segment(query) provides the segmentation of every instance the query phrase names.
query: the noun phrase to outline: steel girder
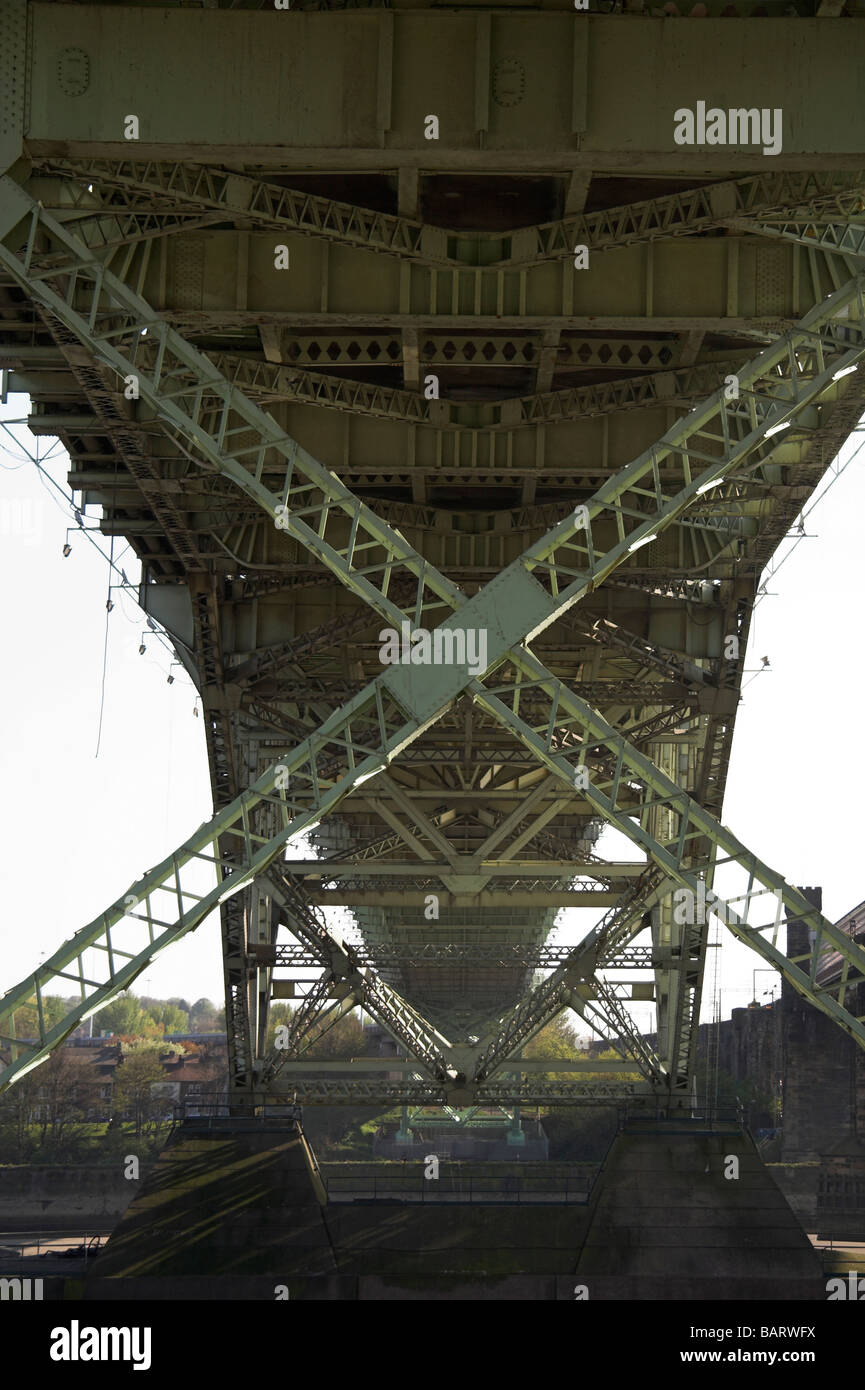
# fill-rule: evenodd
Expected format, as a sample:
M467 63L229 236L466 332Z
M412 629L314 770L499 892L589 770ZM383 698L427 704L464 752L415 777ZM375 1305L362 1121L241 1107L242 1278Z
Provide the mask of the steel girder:
M729 169L729 151L681 148L673 144L668 104L655 101L658 72L669 82L684 83L689 73L711 71L718 89L741 101L760 91L777 101L782 77L800 94L801 118L788 132L781 164L817 149L840 162L856 144L858 108L838 95L856 89L856 48L846 33L850 25L807 24L807 42L796 24L778 25L769 56L751 38L746 19L675 24L682 31L671 48L668 23L642 15L638 42L634 25L567 13L497 14L495 49L490 24L476 14L379 12L292 16L311 46L309 61L286 66L267 21L242 9L199 16L173 7L157 33L147 14L118 14L111 6L90 37L91 70L98 75L91 103L70 103L52 73L57 49L81 41L75 15L33 7L30 50L37 77L27 138L29 152L113 154L122 138L108 79L112 58L128 44L137 60L142 157L222 154L238 140L237 110L245 112L243 134L252 159L285 167L344 169L349 148L354 169L488 170L492 159L515 171L632 170L646 160L640 145L659 152L656 166L668 171ZM519 53L528 78L518 110L503 109L494 99L485 75L494 72L494 52ZM419 98L425 92L440 94L440 109L447 112L439 141L424 140ZM173 52L196 51L181 84L164 58L166 44ZM632 92L630 113L606 98L619 80ZM220 82L235 95L224 109L212 101ZM343 108L339 94L349 88L354 99ZM755 165L761 155L755 149L743 157Z
M472 436L495 433L505 440L521 430L540 431L577 419L591 419L628 410L684 405L719 388L725 376L747 361L748 354L739 350L690 367L677 368L589 386L568 388L487 405L463 406L448 400L428 401L420 394L227 353L208 354L220 374L264 406L287 401L338 410L353 416L364 416ZM42 348L37 358L28 344L3 346L2 361L10 369L9 389L29 390L31 367L46 365ZM77 471L74 479L81 488L98 487L104 480L103 474ZM348 467L354 473L369 472L371 468L349 460ZM573 474L560 481L573 487ZM552 472L544 454L544 473ZM407 459L407 470L418 466ZM542 471L535 463L532 474Z
M209 324L291 324L282 354L292 365L403 363L405 329L414 334L417 315L430 320L417 345L421 361L431 366L541 366L545 352L557 371L609 364L640 369L652 362L673 368L684 345L651 338L642 342L556 339L548 349L542 326L639 331L641 326L684 331L690 326L677 299L678 276L666 285L667 320L643 312L652 294L652 274L631 303L609 321L596 313L575 320L574 277L567 260L580 240L595 253L726 225L738 217L738 230L750 230L749 216L827 216L845 220L861 210L865 176L858 170L852 174L760 174L610 210L547 227L522 229L511 239L528 238L526 259L494 261L482 253L405 267L408 278L400 277L398 264L378 289L388 302L390 313L358 314L356 299L341 300L341 285L364 275L363 261L350 273L345 265L331 285L327 260L305 267L303 281L321 276L328 313L312 313L309 298L294 299L283 292L254 309L199 307L187 313L179 304L163 303L156 281L150 280L150 294L176 325L194 329ZM79 219L77 205L98 203L93 181L112 178L135 199L149 198L159 206L173 196L188 211L185 194L211 198L207 206L226 209L225 188L246 184L265 192L249 195L260 206L293 200L300 208L325 205L342 209L335 220L323 214L314 218L315 225L356 227L387 221L386 215L265 184L207 166L62 161L54 167L66 177L73 169L81 183L61 185L62 199L71 200L74 230L108 264L124 245L128 248L120 278L128 279L141 238L132 233L123 206L113 210L110 200L100 216ZM739 318L731 307L726 318L700 320L722 331L772 336L779 312L795 319L797 306L773 304L769 315ZM738 258L728 266L713 256L702 269L702 278L717 277L716 299L730 299L729 275L738 276ZM146 239L136 265L138 289L142 293L151 260L152 239ZM557 246L555 285L545 271L542 246L549 239ZM343 255L353 255L365 240L348 235ZM449 240L447 231L426 227L423 236ZM286 236L286 224L265 220L261 224ZM373 323L392 328L391 336L367 332ZM321 323L326 330L305 343L312 323ZM526 314L536 319L539 331L527 334ZM37 178L35 188L48 196L51 184ZM510 330L504 339L478 329ZM559 241L565 233L577 236L577 242ZM345 333L345 324L357 325L359 333ZM714 215L724 207L730 212L726 219ZM171 231L184 231L182 220Z
M264 405L289 400L361 415L436 428L450 427L462 431L481 429L508 431L533 425L539 429L577 418L593 418L622 410L680 403L710 394L735 367L747 360L748 353L741 351L715 355L712 361L648 373L622 380L539 393L494 404L465 406L443 399L432 401L415 392L346 379L300 367L257 360L230 353L210 353L210 359L223 376ZM14 358L14 353L5 352L4 357Z
M625 829L673 879L696 889L699 881L684 868L695 838L721 848L748 876L742 915L726 908L732 929L779 966L790 980L861 1042L864 1030L839 1004L814 988L817 958L826 941L838 947L848 969L861 970L861 952L731 836L581 700L563 687L491 614L487 592L499 584L515 602L520 639L532 637L624 561L635 546L653 536L745 459L761 461L767 434L825 391L843 370L865 356L862 328L862 283L854 282L811 313L784 342L765 352L742 373L746 408L733 408L721 398L706 402L589 502L587 519L564 521L474 599L467 600L291 441L213 375L208 359L193 355L203 381L184 416L182 389L163 393L173 354L188 362L193 352L80 247L15 187L6 185L5 230L29 212L30 234L23 261L4 249L2 259L24 286L115 370L141 369L141 354L120 351L143 323L154 328L154 374L141 391L176 430L298 536L351 588L389 618L406 616L387 595L395 569L414 576L414 622L446 607L485 619L494 633L490 670L508 657L520 678L490 691L469 673L436 672L435 692L418 690L401 671L372 683L364 700L353 702L289 757L293 769L304 766L323 813L409 741L466 687L558 776L573 786L573 766L550 750L559 708L583 721L585 750L604 744L616 758L612 779L589 787L592 805ZM38 996L54 968L78 960L82 996L88 984L97 990L74 1014L8 1069L6 1080L36 1064L87 1013L134 977L153 954L154 927L173 927L172 937L197 924L220 896L229 896L276 857L284 840L309 823L309 812L289 821L285 798L272 798L275 776L266 776L144 882L151 949L133 955L118 948L110 933L123 914L112 908L95 929L109 957L109 983L100 986L84 977L82 951L88 928L3 1001L3 1017L27 997ZM750 915L756 899L775 890L788 911L812 921L817 935L811 979L762 938ZM220 862L210 850L229 827L242 839L244 862L205 896L192 895L180 884L179 870L195 858ZM639 776L646 810L663 803L678 816L681 829L674 853L617 810L622 782ZM51 289L32 262L38 232L46 231L80 257L65 298ZM551 709L545 738L518 716L519 686L528 679L549 696ZM257 850L247 815L257 798L281 805L283 832ZM268 448L289 461L282 504L260 481ZM314 757L332 738L343 760L324 795ZM679 460L681 487L669 496L662 490L657 468L659 454ZM76 278L91 277L95 292L87 322L71 306ZM174 925L154 918L149 901L169 884L177 914ZM376 750L358 745L351 724L376 709ZM337 508L352 519L349 535L334 547L324 539L329 520ZM115 327L95 333L100 300L111 304ZM357 566L362 549L385 549L385 561ZM255 443L227 449L225 444L251 428L260 434ZM804 381L801 358L815 355L816 370ZM205 391L222 400L219 410L204 407ZM304 514L318 517L317 534L303 520ZM400 707L412 709L413 719L400 723ZM524 583L534 574L544 575L545 585ZM203 422L212 419L217 431L209 436ZM128 962L115 973L113 955ZM253 472L239 463L252 454ZM706 428L716 418L722 433ZM244 423L228 427L232 413ZM608 514L615 524L603 535Z
M212 580L208 574L192 573L189 579L196 647L203 655L200 685L205 733L215 809L224 809L237 796L240 784L232 753L232 741L228 711L213 706L224 684L225 674L221 650L219 617ZM220 904L220 911L226 1008L226 1031L230 1073L242 1085L250 1085L255 1050L250 1012L249 980L246 964L250 891L247 889ZM236 863L235 845L230 837L221 837L218 846L219 857L230 873Z
M446 1107L448 1102L460 1104L460 1089L422 1078L397 1081L378 1079L315 1077L314 1064L310 1062L308 1071L300 1076L294 1074L253 1096L253 1101L263 1107L281 1093L304 1105L367 1105L387 1109L402 1105ZM648 1083L641 1081L601 1081L543 1080L534 1076L523 1079L484 1083L466 1092L466 1104L477 1106L596 1106L603 1103L651 1107L657 1104L657 1093ZM401 1069L399 1059L395 1059L393 1071Z
M536 367L541 350L540 333L515 331L500 337L473 332L458 335L433 329L419 333L419 348L424 368L463 367L496 369L503 367ZM340 331L336 326L334 333L310 332L299 329L288 334L282 350L288 369L327 366L376 366L399 362L401 355L401 337L373 333ZM621 367L636 370L658 371L678 367L679 343L663 338L586 337L562 340L556 350L556 371L595 371L599 368Z
M573 256L575 245L583 244L596 250L703 232L737 219L787 215L815 216L818 212L844 220L864 210L865 171L764 172L609 209L506 232L473 236L271 184L210 165L128 160L73 160L46 158L38 161L39 170L63 176L64 202L57 211L71 207L88 214L82 239L92 249L104 248L104 220L109 215L136 214L135 201L147 197L147 217L154 199L164 212L211 213L281 232L295 231L338 244L360 247L431 265L528 266Z
M325 971L321 981L313 988L301 1016L294 1019L287 1040L278 1040L260 1068L259 1080L268 1086L286 1061L305 1052L342 1013L361 1003L427 1073L442 1082L454 1083L457 1073L451 1062L448 1042L402 997L371 970L360 968L354 950L334 936L295 882L284 872L272 870L268 877L268 885L275 900L287 915L298 938L314 951ZM326 1004L334 984L337 988L338 1006Z
M547 529L561 513L562 502L522 507L501 513L502 529L471 532L433 528L434 508L426 504L391 501L377 503L377 513L391 525L412 532L406 539L427 556L428 562L466 576L501 572L521 543ZM273 530L259 509L252 505L245 509L234 503L227 485L211 490L206 480L187 483L185 490L189 506L195 509L189 532L202 548L209 546L206 559L232 560L236 566L251 569L273 562ZM652 552L653 565L666 563L675 573L724 566L728 577L734 577L733 547L756 537L764 500L755 495L727 504L733 510L725 515L719 503L713 516L681 517L661 553ZM406 469L405 480L414 486L441 483L448 489L463 485L473 488L480 499L488 489L519 487L524 496L538 485L564 492L566 474L550 477L535 468L487 471L470 465L449 470L437 479L433 468ZM107 469L93 488L94 475L69 474L71 487L81 487L90 502L128 512L140 509L141 499L130 478L121 477L119 486L113 486ZM102 521L102 534L124 533L141 539L159 534L159 520L131 515ZM44 429L77 434L90 431L90 424L47 419ZM359 486L374 488L383 476L366 470L359 476L349 467L343 473ZM301 546L283 556L295 573L312 564ZM577 484L590 496L598 478L580 477ZM178 487L176 480L169 480L165 488ZM789 447L803 447L801 438Z
M855 273L865 261L865 224L861 221L833 221L828 217L819 216L811 218L797 214L766 221L759 218L749 223L735 222L736 229L750 231L757 235L803 245L814 251L830 252L843 258L849 273Z
M272 871L268 878L276 898L286 910L294 932L326 972L312 987L288 1031L288 1036L272 1048L257 1077L270 1090L286 1063L301 1056L345 1008L361 1002L395 1039L407 1045L412 1064L419 1063L426 1075L446 1087L441 1100L458 1103L481 1094L477 1086L514 1064L517 1049L542 1026L544 1019L528 1026L524 1016L507 1028L507 1046L501 1045L502 1033L490 1045L480 1042L474 1049L450 1045L371 970L360 970L358 951L337 941L294 882L282 872L276 879ZM618 948L624 922L643 915L644 903L633 890L628 896L626 909L621 908L604 920L587 944L568 953L569 972L563 965L541 989L547 1002L555 993L557 1006L546 1010L548 1017L570 1004L602 1032L612 1016L619 1028L613 1040L626 1061L636 1058L639 1067L656 1083L661 1079L661 1064L635 1031L617 996L617 986L594 980L591 993L581 984L573 990L575 961L590 951L593 963L601 958L610 960L612 968L620 968L627 958ZM335 982L342 1005L327 1004ZM309 1070L316 1071L316 1063L310 1060ZM563 979L571 987L562 992ZM635 954L631 968L640 959ZM601 996L604 1008L595 1002Z
M536 969L552 969L572 958L573 947L545 944L534 947L519 941L491 943L435 943L419 941L417 945L352 945L353 954L360 966L368 966L378 970L388 969L407 960L443 968L451 968L454 964L518 966ZM604 958L605 969L628 970L668 967L672 959L672 953L645 946L632 945L621 949L614 957ZM275 966L286 968L318 967L321 963L321 957L307 945L282 943L273 947L266 959Z
M586 621L578 616L574 619L574 628L593 641L615 650L644 666L655 671L671 680L690 686L712 686L716 684L716 678L693 662L686 661L676 653L629 631L620 624L608 618Z
M688 705L700 707L699 689L703 684L714 687L712 675L696 667L698 674L688 681L679 675L655 683L636 679L580 681L581 689L592 704L602 707L616 704L631 707L680 701L683 708ZM288 674L277 681L278 699L287 702L323 704L328 710L335 704L341 704L362 689L363 681L349 682L328 681L326 690L322 688L322 682L314 678L294 679ZM634 635L631 642L625 642L630 654L638 656L643 640ZM647 667L653 664L653 657L647 655L644 662ZM267 649L264 659L269 659L271 649ZM658 663L664 662L664 656L657 656ZM586 624L585 632L591 631L591 625ZM667 672L668 664L658 667ZM234 668L230 678L236 679Z
M311 632L307 632L258 652L246 660L231 667L227 676L233 684L253 686L265 680L271 680L283 667L297 664L305 657L315 652L324 650L336 639L345 640L369 628L372 618L367 612L363 611L351 618L341 615ZM320 697L324 691L318 690L316 698Z

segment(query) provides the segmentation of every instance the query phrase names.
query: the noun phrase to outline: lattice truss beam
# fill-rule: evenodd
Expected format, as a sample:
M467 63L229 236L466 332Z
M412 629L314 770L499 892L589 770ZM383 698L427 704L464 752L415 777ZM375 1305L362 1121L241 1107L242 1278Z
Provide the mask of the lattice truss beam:
M362 688L147 875L0 1000L0 1040L12 1053L0 1077L4 1087L40 1063L65 1036L135 979L156 955L257 879L263 882L302 945L318 956L337 1002L320 985L308 1001L291 1048L270 1053L251 1078L267 1085L335 1012L361 1002L403 1046L423 1079L384 1089L408 1103L484 1103L585 1098L587 1083L496 1082L497 1075L519 1071L517 1049L562 1007L572 1007L613 1038L646 1079L606 1088L605 1094L646 1094L658 1087L686 1088L705 942L705 926L690 923L673 946L682 983L669 1056L662 1059L636 1036L618 988L597 974L646 928L646 909L680 884L698 900L705 884L723 870L722 914L729 928L864 1047L865 1025L847 1006L847 996L865 976L865 953L735 837L675 779L546 667L530 650L533 640L604 582L635 552L682 518L711 520L716 508L734 515L751 479L760 479L773 453L772 436L793 425L808 429L808 410L865 358L865 278L853 278L739 371L738 399L717 390L470 598L356 497L104 266L91 250L12 181L3 178L0 194L0 262L46 314L122 380L131 375L166 429L202 470L231 482L388 623L424 627L453 652L472 630L487 634L483 670L460 664L389 668ZM570 793L577 787L593 813L622 831L648 859L647 872L601 925L483 1039L447 1040L318 920L278 864L285 846L402 756L465 692ZM813 943L807 959L790 960L777 942L785 914L809 925ZM50 987L78 990L81 1001L56 1027L47 1027L40 1002ZM37 1043L15 1039L14 1010L34 999L40 1021ZM831 950L841 963L837 981L818 983L819 962ZM336 1099L335 1089L307 1082L305 1095Z
M313 404L408 426L393 435L394 456L404 457L413 493L422 502L427 484L447 479L450 486L520 486L525 503L533 499L535 488L570 489L575 479L567 463L583 440L549 428L566 421L576 430L592 417L635 407L683 405L714 389L744 358L742 351L702 354L708 358L695 365L679 343L661 338L604 340L594 335L540 349L539 334L513 336L537 370L537 391L531 396L471 409L443 401L426 401L421 393L350 381L302 368L304 336L295 334L281 348L292 364L258 361L223 352L212 359L222 372L263 403ZM398 260L400 249L420 241L393 231L405 221L209 167L129 161L61 161L45 159L33 186L124 280L142 285L145 267L129 260L141 243L130 216L163 221L167 234L188 228L197 209L216 221L207 225L299 230L325 244L335 237L347 246L373 248ZM597 250L719 229L759 230L757 217L851 217L861 209L862 178L856 173L794 174L752 176L496 237L473 238L471 255L446 228L421 228L454 243L453 270L486 272L512 263L490 259L497 248L532 233L538 246L558 247L554 260L566 257L569 235L582 237ZM196 505L199 515L194 543L225 548L249 568L261 561L263 526L254 509L232 516L232 491L201 478ZM541 359L551 353L557 368L604 365L667 367L628 380L556 391L542 388L548 372ZM344 353L368 342L381 360L404 360L405 343L396 335L328 334L313 345L325 363L337 342ZM104 465L79 472L76 481L97 501L110 480L113 500L140 502L135 479ZM489 334L457 339L458 361L468 351L474 367L503 362L514 344ZM358 489L381 485L370 460L350 452L333 466ZM715 557L724 536L705 525L691 528L686 542L706 561ZM377 509L394 525L431 526L430 512L382 502ZM159 535L161 518L132 516L115 523L141 539ZM425 335L430 364L446 361L454 346L445 333ZM445 567L439 535L429 535L429 549L416 535L413 542ZM525 512L510 522L518 530L537 525L533 515ZM428 427L415 458L413 425ZM604 469L582 480L590 491L599 485ZM814 272L815 299L823 297L821 274ZM474 547L478 557L489 549L487 539L479 538ZM492 554L487 569L502 567Z
M94 252L190 227L245 219L251 226L301 234L431 265L528 266L572 256L575 245L582 244L597 250L698 233L729 225L749 226L754 219L799 217L844 223L863 211L865 171L765 172L608 209L502 233L475 236L352 205L206 165L147 161L71 160L47 158L38 162L41 172L63 177L62 199L54 200L57 211L76 213L75 232Z
M292 354L312 345L295 336L280 349L292 364L253 360L231 353L215 354L214 364L262 403L314 404L389 421L394 428L393 455L406 459L406 478L420 503L428 485L519 486L527 503L537 488L571 490L575 479L566 462L584 441L548 427L568 422L574 431L592 417L638 407L682 406L709 392L745 359L743 352L708 353L702 363L688 365L682 344L661 339L605 341L596 335L538 351L538 338L524 335L523 348L538 371L535 395L481 407L428 401L419 393L350 381L298 366ZM124 280L142 286L146 266L130 259L142 245L124 212L127 202L155 218L160 207L174 207L178 216L163 215L168 232L188 227L193 211L205 211L218 227L270 227L274 208L294 210L273 228L287 233L297 224L323 243L338 229L350 229L346 244L359 248L368 232L379 251L393 257L405 239L377 235L379 214L212 168L127 161L44 161L33 185L48 206L54 206ZM560 260L567 250L560 229L584 236L598 249L722 228L758 229L757 217L852 217L861 205L861 178L856 174L783 174L740 179L532 229L543 241L554 224ZM249 568L262 561L267 529L255 507L236 513L234 492L216 480L186 476L191 510L189 547L224 551ZM159 537L165 520L152 509L140 516L140 473L130 476L107 456L89 468L76 468L75 482L99 503L108 487L114 504L128 514L106 522L145 543ZM540 388L546 372L539 358L550 351L559 367L652 363L669 368L621 381L554 392ZM430 509L380 501L376 509L393 525L412 524L414 543L443 568L448 564ZM716 520L712 525L688 523L680 563L715 560L729 539ZM398 335L326 335L315 349L355 349L361 339L401 360L405 346ZM358 490L382 485L363 449L350 449L334 466ZM501 570L502 534L471 540L471 568ZM488 349L499 362L510 341L477 335L458 339L459 356L470 351L474 366L483 366ZM477 270L484 270L501 238L478 238ZM512 531L538 527L537 512L525 509L509 518ZM447 335L427 335L431 364L440 349L454 349ZM600 467L581 481L592 492L606 471ZM755 520L738 515L735 524L745 536ZM815 271L815 301L825 293L825 283ZM427 426L416 453L413 428ZM452 264L466 271L465 248ZM46 420L40 428L63 427L64 421ZM23 368L12 353L9 364Z

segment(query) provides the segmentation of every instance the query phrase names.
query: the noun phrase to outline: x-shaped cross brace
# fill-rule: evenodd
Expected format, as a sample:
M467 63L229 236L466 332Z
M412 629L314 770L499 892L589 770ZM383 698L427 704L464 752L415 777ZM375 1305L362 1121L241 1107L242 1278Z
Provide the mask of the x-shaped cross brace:
M0 1001L0 1041L13 1041L13 1061L0 1076L4 1085L39 1063L77 1024L133 981L158 951L199 924L212 908L269 870L288 840L315 824L359 785L387 766L465 691L589 806L645 851L660 875L654 893L678 883L699 900L702 874L722 865L738 879L719 906L730 929L776 966L795 987L865 1046L865 1027L844 1005L845 991L865 976L865 953L837 929L533 654L530 642L672 524L699 515L700 498L720 486L728 503L742 495L742 470L758 468L771 451L770 436L796 422L807 423L820 396L865 357L865 277L851 280L740 371L735 395L719 388L470 599L252 403L19 186L5 177L0 184L0 235L7 239L20 223L26 244L0 245L0 260L37 303L95 358L137 384L138 390L195 464L228 478L264 508L282 532L308 550L393 626L429 624L454 643L470 628L486 633L486 668L474 675L463 665L391 666L124 895ZM356 970L346 950L327 933L334 977L347 980L433 1077L460 1094L492 1074L531 1030L567 1002L579 1007L592 997L584 983L601 963L611 937L619 944L641 929L646 902L638 899L591 936L543 987L544 999L515 1006L495 1034L471 1049L448 1043L390 988ZM43 1024L40 999L47 983L74 980L82 1002L52 1029ZM815 940L807 962L790 961L775 945L783 912L810 926ZM3 1025L19 1005L34 997L40 1014L38 1045L16 1045ZM686 923L680 964L697 987L705 925ZM832 949L842 960L839 982L828 990L817 982L819 960ZM203 861L216 867L217 885L203 894L192 888L189 869ZM520 715L520 697L529 687L544 702L545 718L530 723ZM86 949L104 953L108 978L90 978L83 963ZM661 839L649 827L651 809L665 808L674 831ZM264 811L279 824L266 835L256 829L255 813ZM766 899L776 911L768 924L757 920ZM229 864L223 849L227 838L240 848ZM307 787L302 808L295 801L297 782ZM588 764L601 751L601 775ZM270 1057L262 1070L272 1074L279 1059ZM398 582L400 603L388 596ZM295 778L292 794L281 779Z

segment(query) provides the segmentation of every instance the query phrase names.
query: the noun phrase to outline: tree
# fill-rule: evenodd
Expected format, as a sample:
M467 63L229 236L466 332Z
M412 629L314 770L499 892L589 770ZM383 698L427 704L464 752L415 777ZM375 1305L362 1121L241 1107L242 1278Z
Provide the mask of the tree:
M610 1106L555 1107L538 1111L551 1142L551 1158L595 1162L603 1159L616 1128L616 1117ZM567 1060L590 1060L591 1055L583 1045L567 1014L562 1013L540 1030L521 1050L525 1058L545 1058ZM579 1080L606 1080L630 1079L630 1073L599 1072L579 1072ZM611 1048L597 1055L597 1060L620 1060L619 1054ZM574 1072L552 1072L549 1079L573 1081Z
M189 1011L189 1031L196 1032L215 1032L224 1031L225 1024L223 1011L219 1008L208 998L202 997L193 1004Z
M370 1041L355 1011L342 1016L326 1030L308 1051L304 1051L303 1056L323 1060L342 1060L366 1054L369 1050ZM267 1048L273 1048L277 1027L290 1025L298 1006L283 1002L271 1003L268 1014Z
M39 1068L25 1075L0 1097L0 1131L5 1142L3 1146L2 1161L27 1162L31 1160L34 1144L31 1135L31 1120L39 1088Z
M40 1132L40 1145L44 1148L50 1135L52 1147L62 1152L65 1141L76 1136L76 1126L82 1122L86 1114L85 1065L82 1058L69 1049L60 1047L38 1069L35 1103Z
M274 1045L277 1027L290 1025L296 1007L285 1002L278 1001L270 1004L268 1011L267 1050L271 1049Z
M39 1032L39 1016L35 1002L23 1005L16 1009L14 1015L15 1035L20 1038L36 1038ZM46 995L42 997L42 1015L45 1028L50 1029L62 1020L68 1012L67 1004L60 996Z
M161 1058L167 1056L185 1056L186 1045L179 1042L165 1040L160 1036L137 1036L121 1040L120 1046L121 1056L126 1057L134 1053L150 1052Z
M322 1060L341 1060L362 1055L367 1051L368 1040L358 1017L353 1011L344 1015L319 1038L305 1055Z
M157 1048L147 1047L128 1051L115 1071L113 1094L113 1110L115 1115L122 1116L126 1111L130 1113L135 1125L135 1134L137 1138L141 1137L145 1121L164 1108L164 1101L154 1100L151 1089L153 1084L165 1079Z
M134 1035L141 1032L142 1028L149 1022L140 1006L140 1002L130 992L123 992L97 1014L98 1026L102 1031L125 1035Z
M583 1055L574 1029L567 1020L566 1015L562 1013L557 1016L526 1043L522 1050L522 1055L527 1058L553 1058L567 1060L577 1060Z
M146 1015L165 1033L183 1033L188 1032L189 1015L172 1002L155 1001L146 1008Z

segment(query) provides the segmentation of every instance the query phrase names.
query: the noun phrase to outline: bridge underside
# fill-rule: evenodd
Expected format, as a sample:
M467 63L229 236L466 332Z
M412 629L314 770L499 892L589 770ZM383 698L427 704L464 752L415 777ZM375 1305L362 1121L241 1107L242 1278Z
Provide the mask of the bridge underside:
M216 819L132 889L46 964L41 993L57 978L80 980L82 1005L65 1030L136 978L154 952L220 906L234 1099L243 1108L285 1090L318 1103L577 1103L690 1095L708 921L675 911L673 889L711 887L718 860L732 873L727 925L862 1043L865 1032L848 994L863 977L863 954L719 824L752 609L764 570L865 409L862 304L865 116L836 96L855 71L857 25L814 15L771 24L772 46L752 46L746 18L694 22L578 15L558 5L527 13L436 13L420 7L309 14L17 3L5 4L10 50L28 70L28 102L12 82L0 209L0 356L9 390L30 392L32 431L62 438L81 510L101 506L103 533L126 536L142 562L141 607L169 636L202 697ZM728 106L778 108L797 90L802 122L787 118L782 151L674 143L673 108L696 106L708 70ZM520 1049L551 1017L570 1007L623 1054L611 1079L579 1079L579 1064L520 1063ZM405 1062L365 1061L346 1078L303 1057L335 1019L360 1004L393 1035ZM462 660L382 662L387 627L404 643L443 624L466 641ZM16 1042L13 1010L33 995L36 976L0 1001L10 1080L43 1058L64 1032L44 1028L37 1047ZM776 926L797 917L814 927L809 958L787 959ZM270 1000L302 1000L281 1046L265 1047ZM593 910L583 944L550 933L561 908ZM657 1043L638 1038L630 1000L656 1001ZM832 989L816 988L816 966L830 946L843 963ZM84 943L107 942L105 976L84 978ZM351 913L348 929L322 915L336 906ZM182 81L165 55L185 53ZM652 83L667 72L669 101Z

